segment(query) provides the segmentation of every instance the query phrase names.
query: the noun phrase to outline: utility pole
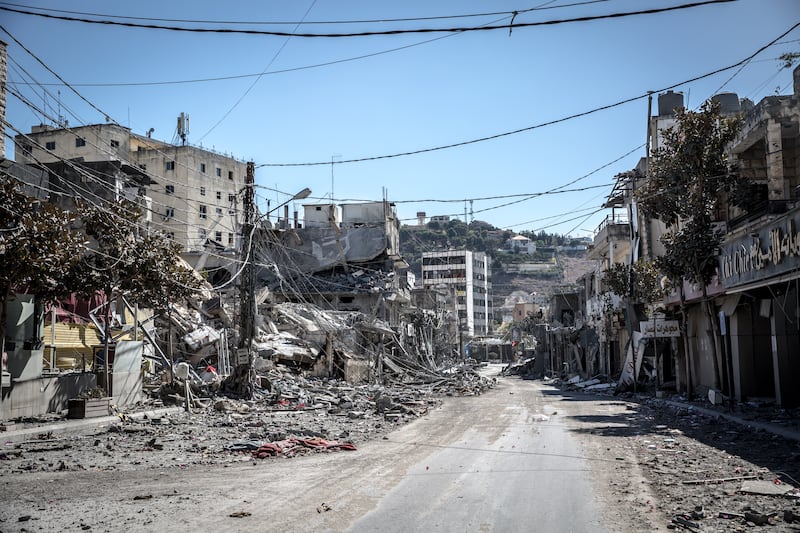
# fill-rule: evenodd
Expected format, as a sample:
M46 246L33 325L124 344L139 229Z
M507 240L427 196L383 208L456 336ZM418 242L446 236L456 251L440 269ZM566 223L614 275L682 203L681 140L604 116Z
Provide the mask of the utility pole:
M236 364L233 375L233 385L237 392L247 397L252 396L252 386L250 380L250 373L252 357L251 350L255 327L255 305L254 282L255 275L253 265L252 237L254 232L255 213L254 198L254 162L247 162L243 203L244 219L242 231L241 257L245 261L240 284L240 320L238 348L236 354Z

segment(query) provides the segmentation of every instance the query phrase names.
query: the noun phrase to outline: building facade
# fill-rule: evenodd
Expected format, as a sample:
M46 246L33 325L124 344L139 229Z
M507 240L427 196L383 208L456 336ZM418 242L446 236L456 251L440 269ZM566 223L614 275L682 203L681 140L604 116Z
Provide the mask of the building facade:
M127 128L114 124L97 124L88 126L56 128L45 125L33 126L31 133L15 136L15 158L18 163L48 167L50 171L49 182L40 184L40 189L49 193L51 201L60 196L62 207L69 207L64 198L84 197L93 200L115 200L123 197L137 201L145 212L145 222L149 230L162 232L182 245L185 259L195 268L212 270L211 281L228 276L223 270L213 273L230 263L232 253L238 245L241 220L241 192L245 183L246 163L225 155L186 144L172 144L134 133Z
M465 250L450 250L446 251L426 252L422 253L422 282L425 289L446 288L455 293L456 299L455 306L458 312L459 330L464 341L478 335L488 335L492 332L491 319L493 315L491 295L491 273L490 258L484 253Z

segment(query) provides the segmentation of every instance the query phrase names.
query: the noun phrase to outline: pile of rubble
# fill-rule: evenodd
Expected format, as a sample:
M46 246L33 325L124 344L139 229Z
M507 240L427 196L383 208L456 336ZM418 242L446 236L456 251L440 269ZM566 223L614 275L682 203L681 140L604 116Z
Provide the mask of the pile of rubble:
M423 415L440 404L443 395L476 395L494 385L494 381L478 375L471 367L451 368L437 379L423 383L351 384L339 379L310 377L283 365L275 365L260 373L260 385L254 387L252 399L234 399L208 391L190 393L192 399L189 409L173 409L166 413L157 409L171 402L184 407L183 388L165 383L158 399L150 399L136 409L160 414L138 417L132 415L133 409L119 415L119 421L108 426L86 430L84 434L61 435L49 434L8 447L0 455L0 474L61 470L123 470L149 466L158 468L194 464L221 464L274 457L294 457L303 454L353 450L362 443L381 437L390 431Z

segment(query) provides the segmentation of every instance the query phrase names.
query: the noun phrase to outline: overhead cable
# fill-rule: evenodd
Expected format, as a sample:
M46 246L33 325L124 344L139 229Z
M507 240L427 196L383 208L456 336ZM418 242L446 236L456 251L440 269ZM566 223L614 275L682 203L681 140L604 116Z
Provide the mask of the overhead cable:
M4 11L58 20L102 25L196 33L239 34L284 37L315 38L344 38L425 33L456 33L499 30L508 31L513 29L564 24L662 13L715 4L733 2L738 0L705 0L703 1L661 8L655 8L637 11L614 13L538 22L521 22L499 25L463 27L403 29L342 33L298 33L249 29L215 28L196 28L127 22L104 19L90 19L51 14L0 6L0 11Z
M515 13L520 14L529 12L564 8L606 2L610 0L591 0L553 6L541 6L513 11L492 12L468 14L419 17L373 19L312 21L251 21L188 19L181 19L146 17L127 16L43 8L7 2L0 2L0 5L30 9L34 9L41 12L60 13L98 17L107 17L117 19L196 24L261 25L334 25L375 23L384 24L388 22L413 22L433 20L441 20L465 18L475 18L502 15L510 16Z
M263 163L256 165L256 168L265 167L302 167L307 166L338 165L350 163L356 163L416 155L474 144L517 134L557 124L606 110L649 97L656 92L662 92L704 79L740 66L773 45L779 40L800 26L800 21L779 36L745 58L733 64L662 88L585 111L523 128L470 140L435 147L391 154L343 160L333 162L329 160L325 161L298 163Z

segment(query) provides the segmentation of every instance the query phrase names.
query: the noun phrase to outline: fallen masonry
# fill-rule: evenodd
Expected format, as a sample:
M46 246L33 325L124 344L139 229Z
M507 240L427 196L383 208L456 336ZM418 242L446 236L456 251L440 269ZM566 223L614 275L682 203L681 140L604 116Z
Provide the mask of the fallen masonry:
M306 454L353 450L361 443L378 438L388 432L423 415L440 403L443 396L476 395L493 386L495 381L481 376L471 367L456 368L426 382L353 385L338 379L307 377L283 365L276 365L262 373L264 387L255 387L252 399L234 399L219 394L193 395L194 401L189 411L173 408L167 413L154 416L134 417L122 412L113 423L75 433L45 433L27 441L7 444L0 454L0 475L44 471L125 470L229 463L277 457L288 458ZM137 407L152 412L166 404L162 399L151 399ZM171 392L166 401L183 407L183 399Z

